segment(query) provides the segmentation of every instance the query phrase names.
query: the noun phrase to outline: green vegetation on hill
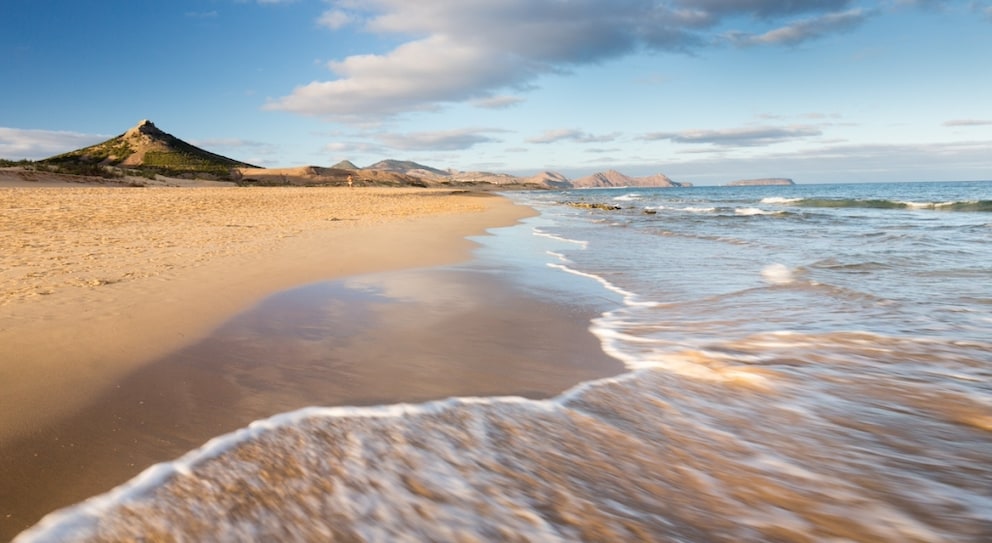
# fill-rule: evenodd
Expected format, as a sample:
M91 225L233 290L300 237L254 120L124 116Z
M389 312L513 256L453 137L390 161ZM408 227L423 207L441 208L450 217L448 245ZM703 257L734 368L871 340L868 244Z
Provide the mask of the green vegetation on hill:
M39 161L40 163L54 165L63 165L67 166L76 163L101 164L115 164L130 156L134 151L126 140L121 136L110 140L88 147L65 153Z
M0 158L0 167L24 167L33 165L35 163L33 161L26 159L16 160L18 161Z
M169 175L188 173L206 173L219 176L229 176L231 168L236 165L206 158L196 154L184 152L149 151L145 155L141 169L151 169Z
M123 134L101 143L45 159L35 164L51 171L79 175L120 176L125 171L130 174L152 177L156 174L171 176L204 175L221 178L230 178L232 168L255 166L206 151L160 130L149 121L145 120Z

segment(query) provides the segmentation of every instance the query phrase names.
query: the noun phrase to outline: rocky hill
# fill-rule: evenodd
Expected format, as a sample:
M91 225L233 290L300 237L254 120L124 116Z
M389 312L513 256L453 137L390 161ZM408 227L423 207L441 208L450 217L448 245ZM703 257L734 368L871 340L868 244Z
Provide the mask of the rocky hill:
M386 159L361 169L371 170L386 171L426 177L436 176L445 177L449 175L449 172L409 161Z
M533 176L521 179L521 183L535 185L543 188L558 189L566 189L573 188L572 182L565 176L557 172L543 171Z
M347 185L349 176L355 185L445 187L460 187L487 190L554 189L613 187L676 187L692 185L675 182L662 173L643 177L631 177L613 169L572 180L557 172L546 171L527 177L480 171L445 170L407 160L386 159L361 168L349 160L341 160L331 167L305 166L290 168L265 169L201 149L159 129L150 121L144 120L124 133L104 142L39 161L40 165L53 172L87 176L143 176L152 179L157 175L231 181L248 185ZM747 184L772 184L770 180L747 180L736 183Z
M600 172L574 180L571 183L574 188L597 188L620 187L679 187L684 185L675 182L665 175L660 173L644 177L631 177L614 170L609 170L605 172Z
M69 171L83 167L115 167L129 169L147 170L168 175L208 175L226 179L234 168L255 166L210 152L188 143L159 129L150 120L144 120L121 135L101 143L45 159L40 163L62 167Z
M348 160L343 160L330 167L334 169L349 170L358 170L359 168L355 164Z
M429 186L423 179L402 173L384 170L356 169L341 168L340 163L332 167L305 166L292 168L236 168L232 174L232 179L241 185L252 186L347 186L349 176L354 186L409 186L424 187Z

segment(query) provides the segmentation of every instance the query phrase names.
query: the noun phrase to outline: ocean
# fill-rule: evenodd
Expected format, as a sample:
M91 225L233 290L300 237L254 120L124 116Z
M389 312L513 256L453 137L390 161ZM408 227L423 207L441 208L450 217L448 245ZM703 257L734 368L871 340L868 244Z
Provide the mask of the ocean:
M124 487L48 517L17 541L107 539L168 534L181 525L190 538L363 541L749 541L980 542L992 540L992 182L947 182L513 192L508 196L541 214L481 238L475 267L488 265L536 296L580 301L599 310L588 326L606 353L622 361L628 370L619 376L586 382L550 400L482 396L389 406L312 408L276 416L215 440L176 461L155 466Z

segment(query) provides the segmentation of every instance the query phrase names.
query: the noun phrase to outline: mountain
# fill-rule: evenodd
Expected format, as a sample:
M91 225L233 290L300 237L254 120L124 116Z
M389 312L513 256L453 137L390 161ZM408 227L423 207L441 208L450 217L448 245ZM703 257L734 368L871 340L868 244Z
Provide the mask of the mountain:
M150 120L144 120L123 134L101 143L45 159L39 162L65 167L82 166L112 166L126 168L147 169L171 175L182 174L200 174L205 173L225 177L229 176L232 168L255 166L210 152L188 143L159 129Z
M521 183L526 184L532 184L547 188L560 189L566 189L574 187L572 182L565 176L557 172L547 171L543 171L533 176L520 179Z
M747 179L734 181L726 184L725 186L786 186L795 184L792 179L784 178L761 178L759 179Z
M286 168L237 168L232 171L231 179L241 185L258 186L347 186L350 177L357 186L412 186L423 187L427 185L421 178L406 174L383 170L346 169L339 163L332 167L306 166Z
M605 172L600 172L571 181L574 188L580 188L634 187L680 187L682 185L673 181L665 175L660 173L644 177L631 177L614 170L610 170Z
M667 176L661 173L659 173L649 176L635 178L637 185L635 186L650 187L678 187L691 186L691 184L687 184L676 182L671 179Z
M591 188L620 187L635 186L634 179L615 170L610 170L606 172L599 172L571 181L574 188Z
M410 161L406 161L387 159L361 169L372 170L386 171L411 175L428 176L448 176L449 172L420 164Z
M349 160L343 160L330 167L333 169L350 170L356 170L360 169L353 163Z

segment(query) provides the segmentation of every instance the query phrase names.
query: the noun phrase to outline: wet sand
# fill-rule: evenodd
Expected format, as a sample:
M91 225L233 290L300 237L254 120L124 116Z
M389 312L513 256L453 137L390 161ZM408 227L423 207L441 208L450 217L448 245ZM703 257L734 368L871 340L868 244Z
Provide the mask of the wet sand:
M586 330L592 310L545 303L483 274L461 271L405 272L390 282L390 292L371 292L368 287L323 282L283 293L244 313L274 292L323 280L391 270L424 268L465 260L475 245L466 238L532 214L498 196L414 189L240 188L106 188L76 187L0 188L0 412L0 541L13 536L51 511L113 488L154 463L169 460L256 419L309 405L366 405L470 395L514 394L545 398L584 380L621 371Z
M78 413L6 446L0 456L0 471L10 474L0 495L5 528L0 535L13 536L51 511L110 489L155 463L174 459L212 438L274 414L309 406L370 405L425 401L456 396L522 395L533 398L551 397L577 383L619 373L621 364L607 357L587 328L593 308L561 305L537 299L492 275L467 270L441 269L402 272L306 286L279 294L232 320L201 341L137 370Z
M197 340L226 320L273 292L314 281L355 274L455 262L468 257L473 244L464 238L491 227L510 224L532 212L495 196L418 189L250 188L79 188L75 187L15 188L0 186L0 413L0 444L71 414L139 366Z

